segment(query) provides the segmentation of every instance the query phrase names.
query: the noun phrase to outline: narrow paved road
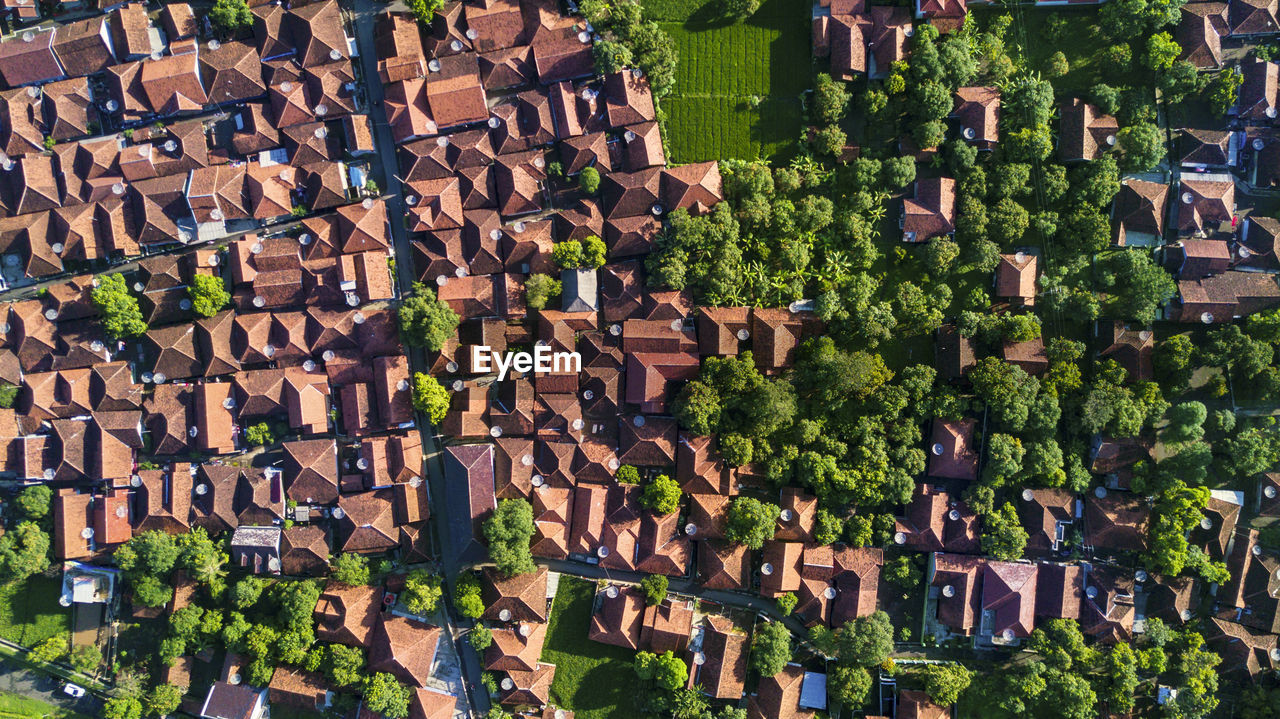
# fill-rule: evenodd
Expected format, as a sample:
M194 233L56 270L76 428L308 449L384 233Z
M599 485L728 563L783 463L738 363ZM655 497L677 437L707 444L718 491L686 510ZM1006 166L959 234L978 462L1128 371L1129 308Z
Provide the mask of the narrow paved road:
M415 279L411 247L405 223L406 207L403 198L404 187L399 177L395 143L385 111L383 86L378 74L374 29L378 13L397 9L367 0L354 0L352 4L353 25L360 54L359 60L363 75L369 114L382 172L382 190L394 249L397 286L401 297L408 295ZM483 669L477 654L463 637L466 632L446 602L446 629L462 662L463 683L467 690L468 700L478 714L483 715L489 710L490 702L481 682ZM418 425L422 439L429 494L433 507L443 507L445 494L442 448L433 428L417 413ZM449 533L440 531L437 515L432 518L435 552L450 590L460 568ZM411 371L427 371L427 358L423 349L405 346Z

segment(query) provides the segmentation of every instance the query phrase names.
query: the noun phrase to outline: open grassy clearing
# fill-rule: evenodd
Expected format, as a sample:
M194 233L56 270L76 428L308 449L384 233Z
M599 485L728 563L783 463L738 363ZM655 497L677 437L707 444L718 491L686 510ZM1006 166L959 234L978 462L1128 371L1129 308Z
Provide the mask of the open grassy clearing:
M1025 7L1020 10L1026 31L1028 63L1030 69L1044 73L1051 55L1062 50L1068 62L1069 70L1065 76L1051 79L1059 96L1071 92L1085 93L1095 83L1114 81L1109 75L1114 72L1104 67L1104 52L1109 46L1099 23L1099 14L1096 7L1057 7L1047 8ZM977 20L981 28L989 28L995 16L1009 11L992 6L972 9L971 16ZM1055 14L1066 22L1065 38L1056 38L1050 27L1050 20ZM1017 43L1015 28L1011 27L1006 38L1006 45L1012 52Z
M58 599L61 593L61 578L49 578L38 575L23 582L0 585L0 638L29 647L33 646L53 636L69 634L70 612L58 604Z
M790 155L801 132L801 95L809 85L810 34L807 9L785 0L766 0L757 13L742 23L726 24L715 16L716 0L643 0L650 13L672 37L680 54L674 91L662 102L668 118L666 126L670 162L683 163L731 158L754 159Z
M553 702L565 709L573 710L579 719L598 719L632 716L637 713L633 703L637 680L632 667L635 651L591 641L587 638L594 595L594 583L565 576L560 581L553 605L541 662L556 664L557 669L551 692Z

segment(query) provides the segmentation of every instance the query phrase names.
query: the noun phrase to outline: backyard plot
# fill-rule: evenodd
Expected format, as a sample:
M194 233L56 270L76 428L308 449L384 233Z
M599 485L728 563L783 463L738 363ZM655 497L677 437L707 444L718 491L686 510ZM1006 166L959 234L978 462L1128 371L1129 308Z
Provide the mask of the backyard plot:
M715 17L716 0L696 0L681 3L670 0L647 0L646 7L675 42L679 55L675 86L662 105L667 116L666 139L673 164L732 158L753 159L789 155L801 133L801 95L811 82L808 8L783 0L767 0L756 14L741 23L726 24Z
M635 652L619 647L591 641L587 637L595 591L595 583L565 576L561 578L553 605L541 661L557 667L551 690L552 700L561 707L572 710L579 719L604 719L608 717L632 717L637 713L633 705L636 676L632 668Z

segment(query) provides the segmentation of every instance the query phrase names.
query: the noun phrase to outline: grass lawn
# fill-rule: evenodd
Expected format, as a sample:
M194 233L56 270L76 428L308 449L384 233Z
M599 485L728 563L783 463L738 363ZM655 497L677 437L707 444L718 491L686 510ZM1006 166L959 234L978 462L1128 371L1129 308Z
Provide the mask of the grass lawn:
M37 575L23 582L0 585L0 638L29 647L36 645L48 638L61 634L68 635L70 628L70 611L57 603L61 592L61 577L52 579Z
M680 54L675 87L661 103L667 116L666 132L672 164L731 158L751 159L787 156L793 149L801 130L801 94L809 87L811 78L809 70L810 44L809 8L786 0L766 0L756 14L741 23L727 24L714 17L717 0L641 0L651 14L672 37Z
M37 719L41 718L56 719L87 719L81 714L65 710L39 700L14 694L0 692L0 719Z
M553 702L565 709L572 710L579 719L597 719L634 716L637 712L632 704L637 680L632 668L635 651L591 641L587 637L594 595L594 583L567 576L561 578L553 605L541 661L557 665L551 692Z
M1026 31L1027 50L1030 69L1044 73L1049 59L1056 51L1062 51L1068 61L1069 71L1063 76L1051 80L1059 97L1071 91L1084 92L1099 81L1105 80L1115 85L1114 79L1108 77L1103 66L1103 52L1110 44L1104 37L1099 21L1099 14L1096 7L1069 8L1060 6L1049 8L1024 7L1021 12ZM1069 39L1052 40L1048 31L1049 19L1056 14L1067 22ZM975 8L972 15L983 29L989 27L992 19L1006 10L992 6L985 8ZM1012 53L1017 44L1016 21L1006 38L1006 45Z

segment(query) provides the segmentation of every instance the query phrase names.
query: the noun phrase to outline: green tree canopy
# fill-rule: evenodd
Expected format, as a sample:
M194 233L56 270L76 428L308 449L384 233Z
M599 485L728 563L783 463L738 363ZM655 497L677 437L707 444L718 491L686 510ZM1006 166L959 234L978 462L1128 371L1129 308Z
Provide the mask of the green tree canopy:
M530 549L530 543L534 534L533 511L528 501L521 499L504 499L499 502L493 514L484 522L483 531L489 545L489 555L501 573L509 577L534 571L535 567Z
M401 338L409 346L421 346L433 351L439 351L453 335L460 321L459 316L446 304L438 300L434 291L417 281L413 285L411 295L403 300L397 314Z
M415 409L427 416L432 425L438 425L443 422L448 412L450 401L450 395L444 386L432 376L421 372L415 372L413 376L413 402Z
M130 294L123 275L117 273L95 277L97 284L91 292L91 299L101 315L104 333L109 337L120 339L140 336L146 332L148 328L136 298Z
M757 629L753 643L750 659L751 668L756 671L763 677L772 677L782 670L792 658L791 637L789 630L780 622L766 622Z

